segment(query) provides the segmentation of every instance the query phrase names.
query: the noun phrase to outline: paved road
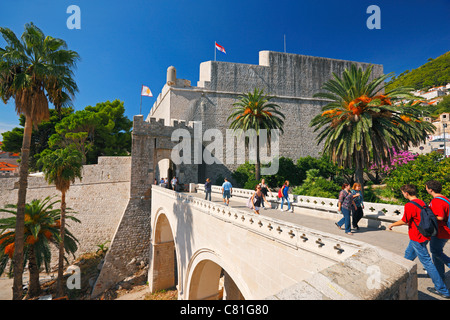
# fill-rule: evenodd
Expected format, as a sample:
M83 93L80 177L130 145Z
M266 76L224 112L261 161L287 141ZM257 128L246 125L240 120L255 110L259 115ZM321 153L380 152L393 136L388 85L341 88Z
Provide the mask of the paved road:
M404 256L404 251L409 243L409 239L407 235L402 233L386 230L360 227L360 231L355 231L353 235L347 235L343 230L339 230L334 223L342 217L338 215L335 220L318 217L303 213L301 208L295 207L293 213L289 212L285 212L275 209L260 210L261 216L266 216L304 226L308 228L314 229L341 236L347 237L374 245L392 252L401 256ZM416 260L418 264L418 276L419 300L430 300L443 299L440 297L428 292L426 288L434 286L431 280L426 274L420 262ZM242 210L253 211L246 207L246 200L242 198L232 197L230 201L230 206ZM218 203L223 203L223 199L218 195L212 194L212 201ZM450 289L450 271L446 271L446 284ZM444 250L447 255L450 256L450 243ZM204 198L204 193L192 194L193 195L200 198Z

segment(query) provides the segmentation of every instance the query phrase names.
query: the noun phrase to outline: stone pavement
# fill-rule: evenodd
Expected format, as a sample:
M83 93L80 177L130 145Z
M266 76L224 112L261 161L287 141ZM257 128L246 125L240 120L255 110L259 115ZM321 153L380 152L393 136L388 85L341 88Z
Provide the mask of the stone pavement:
M1 278L0 276L0 300L11 300L12 298L12 293L13 279L10 279L6 277L2 276Z
M302 208L294 207L294 212L281 211L278 209L272 209L260 210L261 215L285 221L332 234L351 238L360 241L368 243L390 251L398 255L403 256L409 241L408 235L399 232L373 228L361 227L359 231L354 231L354 235L348 235L342 230L338 229L335 223L343 216L336 216L336 220L333 220L321 217L316 217L306 213ZM418 263L418 287L419 291L418 296L419 300L447 300L428 292L427 287L433 287L431 279L427 276L420 263L417 258L415 263ZM246 198L231 197L230 206L241 210L252 211L246 207ZM223 199L217 194L212 193L212 202L223 202ZM450 289L450 272L447 268L446 277L446 284ZM204 199L204 192L189 194ZM450 244L445 247L444 252L450 257ZM284 208L287 208L286 203Z

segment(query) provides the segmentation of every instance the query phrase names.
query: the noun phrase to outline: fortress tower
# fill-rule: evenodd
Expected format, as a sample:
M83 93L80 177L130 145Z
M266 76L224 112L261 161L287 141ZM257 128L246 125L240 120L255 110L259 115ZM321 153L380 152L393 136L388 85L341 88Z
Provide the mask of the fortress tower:
M280 156L296 159L307 156L317 156L322 149L315 140L316 135L309 125L311 119L321 111L321 107L327 103L325 99L313 98L314 94L320 91L323 84L332 77L332 73L339 75L353 63L362 68L366 68L371 64L358 62L268 51L259 51L259 65L242 64L216 61L208 61L200 64L200 74L197 86L192 86L190 80L177 79L176 70L172 65L167 71L167 81L147 117L147 122L151 118L162 118L168 124L174 119L182 120L187 122L199 120L202 124L202 131L213 128L221 130L225 138L225 130L229 128L228 116L232 113L233 103L237 101L240 95L252 91L256 88L263 89L265 94L273 96L272 102L278 104L286 117L284 129L284 133L280 138L279 148ZM198 172L200 182L206 177L229 176L231 172L237 168L238 164L229 164L200 165ZM383 65L374 65L372 78L383 74Z

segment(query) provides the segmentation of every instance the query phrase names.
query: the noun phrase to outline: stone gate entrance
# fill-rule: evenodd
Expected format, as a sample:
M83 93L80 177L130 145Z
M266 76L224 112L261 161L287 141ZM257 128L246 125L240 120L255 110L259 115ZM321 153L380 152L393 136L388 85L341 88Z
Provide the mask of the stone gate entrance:
M151 118L145 122L142 115L134 116L132 140L131 180L129 202L113 238L114 239L106 256L103 267L94 287L92 297L97 296L113 285L138 271L142 264L148 263L151 231L150 221L151 213L151 188L157 178L171 178L175 175L182 184L198 181L198 165L194 163L194 138L193 125L180 121L172 120L170 124L166 124L164 119ZM191 146L191 161L174 164L172 160L172 152L182 139L187 139L186 144ZM169 169L162 174L158 165L163 159L169 162ZM173 132L178 129L183 129L186 135L179 139L176 134L172 139Z

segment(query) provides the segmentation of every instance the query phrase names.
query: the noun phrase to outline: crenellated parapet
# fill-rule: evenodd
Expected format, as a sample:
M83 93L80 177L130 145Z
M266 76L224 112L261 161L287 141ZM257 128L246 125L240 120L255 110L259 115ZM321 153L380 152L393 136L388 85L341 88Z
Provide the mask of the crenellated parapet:
M144 134L158 136L166 136L170 137L173 131L177 129L184 129L193 132L194 126L194 122L174 119L169 119L171 120L167 122L164 118L159 118L151 117L144 121L143 116L141 115L135 115L133 119L133 134Z

